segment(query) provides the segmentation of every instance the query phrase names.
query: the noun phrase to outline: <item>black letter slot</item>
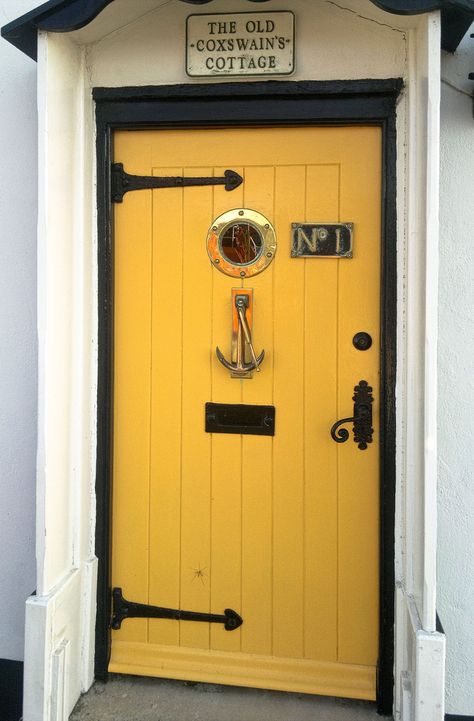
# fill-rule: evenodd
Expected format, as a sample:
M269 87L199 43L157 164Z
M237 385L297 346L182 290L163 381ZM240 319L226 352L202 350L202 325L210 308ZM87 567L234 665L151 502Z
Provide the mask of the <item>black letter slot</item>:
M273 436L275 433L275 407L268 405L219 404L208 402L205 407L205 431L211 433L249 434L258 435L268 435Z

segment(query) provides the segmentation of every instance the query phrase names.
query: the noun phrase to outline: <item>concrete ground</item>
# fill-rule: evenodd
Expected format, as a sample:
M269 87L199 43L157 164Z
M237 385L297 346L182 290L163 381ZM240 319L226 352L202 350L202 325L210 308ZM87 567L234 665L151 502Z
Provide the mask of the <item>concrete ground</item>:
M111 676L109 683L96 682L88 693L80 699L69 721L373 721L380 720L373 703L353 701L325 697L216 685L127 676Z

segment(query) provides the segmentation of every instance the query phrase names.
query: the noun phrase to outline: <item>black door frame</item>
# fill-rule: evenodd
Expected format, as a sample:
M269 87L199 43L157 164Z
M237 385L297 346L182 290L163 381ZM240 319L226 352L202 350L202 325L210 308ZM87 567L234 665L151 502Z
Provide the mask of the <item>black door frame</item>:
M95 672L97 678L106 679L110 648L111 589L110 584L112 463L113 353L113 213L110 188L110 167L113 160L113 131L117 129L170 128L198 128L370 124L382 127L383 149L381 297L380 408L380 637L377 673L377 705L379 713L389 715L393 707L394 614L395 570L394 566L395 526L395 406L397 303L396 208L396 102L403 86L402 79L297 82L287 81L247 82L146 87L96 88L92 92L96 104L97 154L98 259L98 394L96 496L97 507L96 550L99 566L98 573Z

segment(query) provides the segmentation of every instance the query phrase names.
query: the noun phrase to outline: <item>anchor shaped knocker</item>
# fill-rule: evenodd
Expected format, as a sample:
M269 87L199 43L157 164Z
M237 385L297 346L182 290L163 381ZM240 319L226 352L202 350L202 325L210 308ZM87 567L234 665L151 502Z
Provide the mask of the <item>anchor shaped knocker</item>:
M249 289L232 289L233 313L231 362L226 359L218 347L216 347L216 354L218 359L227 369L231 371L231 377L238 378L252 378L252 370L260 371L260 367L265 355L264 349L257 357L252 342L251 328L247 316L247 311L251 317L253 306L253 290ZM248 347L252 360L246 363L246 346Z

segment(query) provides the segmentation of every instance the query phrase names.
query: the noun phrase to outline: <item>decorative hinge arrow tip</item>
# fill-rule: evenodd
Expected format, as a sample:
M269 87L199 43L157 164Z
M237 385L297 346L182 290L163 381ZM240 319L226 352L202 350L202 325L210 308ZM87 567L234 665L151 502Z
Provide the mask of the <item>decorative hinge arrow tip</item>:
M240 186L243 182L243 177L239 175L239 174L232 170L226 170L224 174L224 178L226 179L225 186L225 190L230 191L235 189Z
M224 613L225 617L225 622L224 624L225 630L230 631L235 630L243 624L243 620L240 615L235 612L234 610L230 609L225 609Z

